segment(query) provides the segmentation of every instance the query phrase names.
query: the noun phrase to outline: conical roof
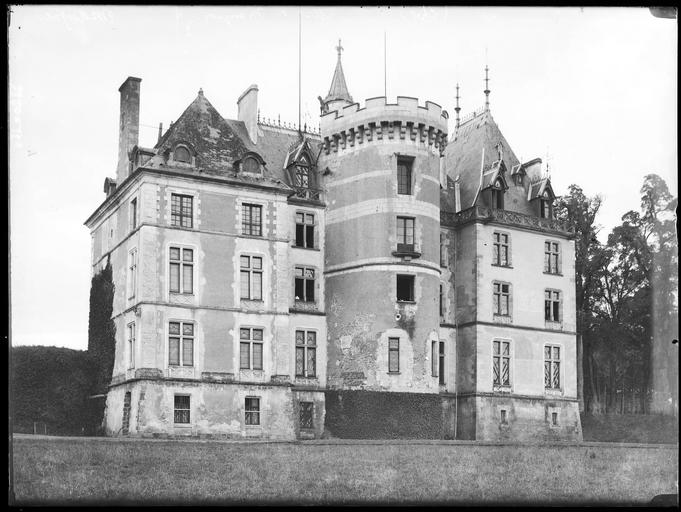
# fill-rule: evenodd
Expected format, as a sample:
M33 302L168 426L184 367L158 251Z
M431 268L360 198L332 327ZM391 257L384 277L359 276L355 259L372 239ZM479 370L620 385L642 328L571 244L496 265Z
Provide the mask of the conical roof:
M341 61L341 52L342 48L339 43L338 49L338 57L336 66L330 88L327 96L323 101L326 103L336 100L344 100L352 103L352 98L349 93L344 74Z

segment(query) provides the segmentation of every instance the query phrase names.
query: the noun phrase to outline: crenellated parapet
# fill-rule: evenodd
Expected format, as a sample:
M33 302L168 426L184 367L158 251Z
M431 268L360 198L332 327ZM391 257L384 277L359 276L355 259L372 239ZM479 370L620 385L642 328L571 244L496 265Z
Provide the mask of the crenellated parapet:
M327 154L359 148L367 144L381 144L393 142L416 144L436 153L442 153L447 143L447 126L448 114L436 103L427 100L425 106L420 106L416 98L397 96L397 103L387 103L385 96L367 99L363 108L357 102L346 106L340 110L329 112L321 117L320 130L323 143L323 152Z

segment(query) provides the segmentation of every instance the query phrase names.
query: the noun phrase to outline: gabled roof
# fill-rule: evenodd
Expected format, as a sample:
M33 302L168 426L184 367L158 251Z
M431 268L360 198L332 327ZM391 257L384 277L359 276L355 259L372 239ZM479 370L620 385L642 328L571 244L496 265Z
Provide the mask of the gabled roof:
M539 198L543 196L545 191L548 193L551 201L555 200L555 196L550 182L550 178L546 177L530 184L528 191L528 200L531 200Z
M488 182L493 183L503 163L504 169L512 168L520 163L493 118L489 110L484 110L476 113L462 123L445 149L445 163L447 175L455 179L459 175L461 206L462 210L472 207L477 198L477 194L481 184L481 172L487 172L483 185ZM499 149L502 154L501 162L498 169L492 168L499 159Z

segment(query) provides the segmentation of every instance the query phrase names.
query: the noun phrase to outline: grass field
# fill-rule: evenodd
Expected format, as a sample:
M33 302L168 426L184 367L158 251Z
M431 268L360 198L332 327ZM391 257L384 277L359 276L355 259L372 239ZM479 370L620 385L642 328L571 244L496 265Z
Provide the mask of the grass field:
M348 504L360 502L381 503L502 503L563 504L648 503L655 495L676 493L678 447L588 446L501 446L448 442L233 443L174 440L132 440L77 438L35 438L15 437L13 447L15 504L160 504L263 503Z

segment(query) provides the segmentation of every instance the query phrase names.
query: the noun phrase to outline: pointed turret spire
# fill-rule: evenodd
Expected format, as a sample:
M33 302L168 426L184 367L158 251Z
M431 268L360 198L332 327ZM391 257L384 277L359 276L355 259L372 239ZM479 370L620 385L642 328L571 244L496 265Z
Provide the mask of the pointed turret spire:
M351 95L349 94L341 62L341 53L344 49L341 44L340 38L336 48L338 56L335 70L327 97L322 102L323 111L329 111L329 104L333 102L341 102L341 104L351 104L353 101Z
M484 93L486 97L485 102L485 110L488 111L489 109L489 92L490 94L489 85L488 71L488 67L486 64L485 71L485 81L486 83Z

